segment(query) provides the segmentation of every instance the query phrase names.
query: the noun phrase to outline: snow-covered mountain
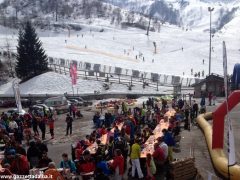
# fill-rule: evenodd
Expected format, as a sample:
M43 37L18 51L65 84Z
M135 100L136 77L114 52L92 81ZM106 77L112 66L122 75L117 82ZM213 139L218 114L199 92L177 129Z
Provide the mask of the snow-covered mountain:
M225 25L231 21L235 17L236 17L239 12L240 1L228 0L104 0L107 2L120 7L126 9L144 14L153 16L159 19L163 22L167 22L181 26L186 27L194 28L195 27L201 27L204 29L209 26L209 16L208 7L212 7L215 9L212 13L212 21L214 30L219 30Z
M132 21L133 22L140 21L138 16L151 16L163 23L167 22L179 26L186 28L200 28L203 30L208 30L209 22L209 16L208 7L213 7L212 18L213 29L217 31L221 29L240 14L240 0L64 0L53 1L51 0L34 0L36 1L28 0L0 0L0 24L7 17L13 19L17 17L18 19L25 18L35 19L38 23L42 23L47 27L49 21L53 21L57 18L65 21L70 20L76 20L83 17L87 19L92 19L89 21L94 21L95 18L100 17L109 19L110 23L114 21L122 22L127 21L132 12L137 13ZM113 19L114 14L117 17ZM55 16L57 11L57 17Z

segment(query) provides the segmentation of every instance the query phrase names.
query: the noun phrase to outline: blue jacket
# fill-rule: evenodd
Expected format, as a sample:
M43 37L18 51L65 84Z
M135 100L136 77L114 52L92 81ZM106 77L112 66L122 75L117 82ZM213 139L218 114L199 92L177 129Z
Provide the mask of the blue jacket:
M75 163L71 160L66 161L68 162L64 162L63 159L60 163L60 168L70 169L71 173L76 173L76 168Z
M175 141L171 134L168 132L166 132L166 133L163 138L164 138L164 142L169 146L175 146Z

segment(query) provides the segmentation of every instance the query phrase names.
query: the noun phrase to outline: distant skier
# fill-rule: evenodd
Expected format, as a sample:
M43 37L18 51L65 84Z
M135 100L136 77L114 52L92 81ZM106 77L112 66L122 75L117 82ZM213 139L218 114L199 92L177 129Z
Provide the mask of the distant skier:
M134 47L133 45L133 52L135 48Z
M87 46L85 44L85 49L87 49Z
M137 56L136 54L136 58L137 60Z
M198 76L200 79L200 72L198 72Z
M181 48L182 50L183 52L183 47Z
M204 77L204 69L202 72L202 77Z
M191 75L193 75L193 69L191 69Z
M183 73L183 77L185 75L184 71Z
M154 63L154 59L152 59L152 63Z
M143 56L143 62L145 62L145 58Z
M204 58L202 62L204 65L204 60L205 62Z
M84 35L82 33L82 39Z
M65 40L65 43L67 43L67 40Z

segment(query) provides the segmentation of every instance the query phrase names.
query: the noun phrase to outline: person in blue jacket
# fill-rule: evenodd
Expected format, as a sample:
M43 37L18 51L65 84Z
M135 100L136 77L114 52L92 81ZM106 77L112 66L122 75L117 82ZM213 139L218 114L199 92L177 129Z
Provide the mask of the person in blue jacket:
M77 169L76 168L75 164L72 160L68 159L68 154L64 153L62 155L63 160L60 162L60 168L69 169L70 169L70 172L75 174Z

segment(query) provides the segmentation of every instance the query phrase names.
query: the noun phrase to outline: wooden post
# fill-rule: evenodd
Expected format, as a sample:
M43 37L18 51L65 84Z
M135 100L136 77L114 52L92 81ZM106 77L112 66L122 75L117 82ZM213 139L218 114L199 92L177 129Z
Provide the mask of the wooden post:
M85 77L87 80L87 75L85 70Z
M106 82L109 82L109 77L107 72L107 77Z

